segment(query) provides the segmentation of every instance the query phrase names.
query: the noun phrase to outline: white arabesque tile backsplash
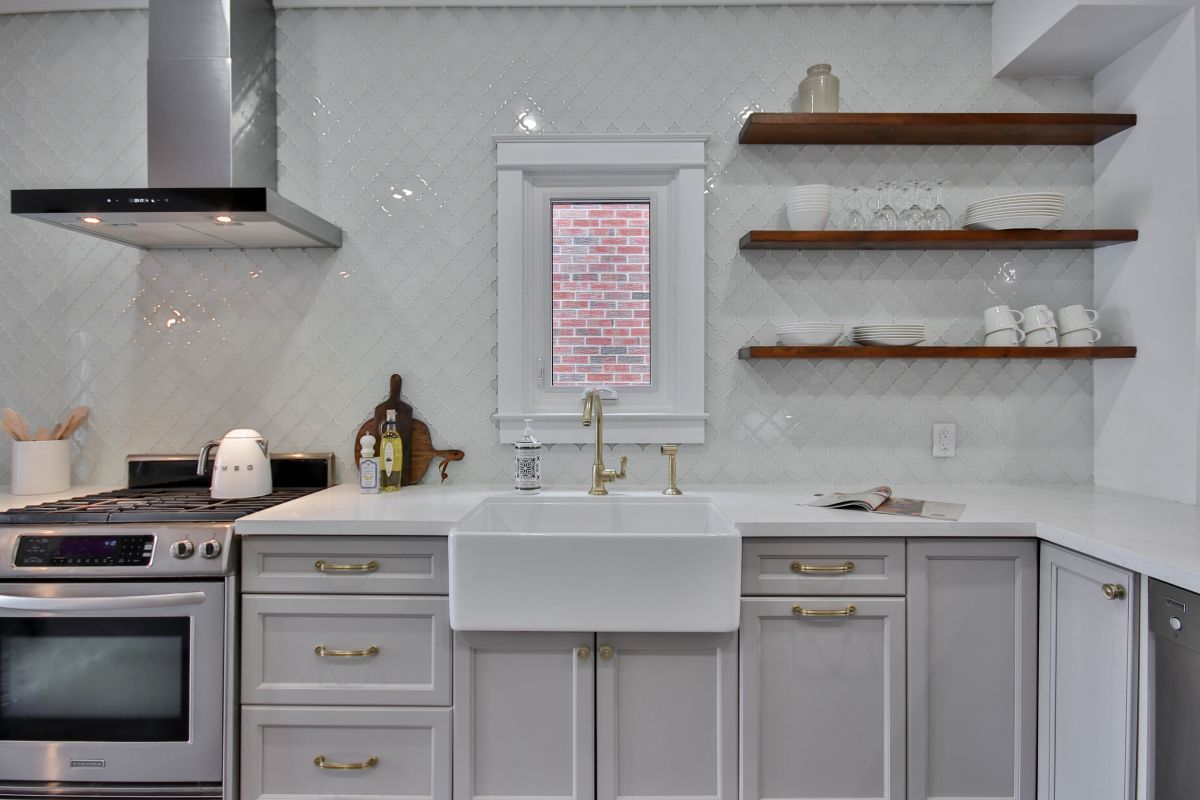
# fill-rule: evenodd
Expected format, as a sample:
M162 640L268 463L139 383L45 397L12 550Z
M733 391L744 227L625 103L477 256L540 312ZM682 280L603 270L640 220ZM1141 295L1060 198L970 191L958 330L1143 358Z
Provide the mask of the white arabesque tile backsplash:
M977 314L993 301L988 282L1007 260L1017 264L1016 304L1089 302L1093 259L1087 251L1000 252L740 253L736 241L748 229L782 225L785 187L817 179L845 188L886 179L947 178L951 212L987 193L1052 188L1069 196L1064 227L1091 219L1092 151L1078 147L739 147L736 134L747 110L788 110L807 64L827 60L840 78L844 111L1088 111L1092 88L1086 79L998 81L990 78L990 10L983 6L825 6L712 8L326 9L281 11L278 15L280 192L342 226L347 236L341 251L137 251L6 215L1 216L0 405L14 405L42 425L70 405L88 403L94 415L79 440L76 482L120 482L126 452L189 452L234 426L258 427L278 450L333 450L345 482L352 432L385 391L389 373L403 373L405 396L432 428L436 446L465 448L467 459L450 467L454 483L503 482L511 477L511 449L495 443L496 305L494 134L515 132L520 114L538 113L549 133L709 132L706 318L707 443L680 452L680 483L697 482L1091 482L1092 374L1089 362L742 362L737 347L770 339L771 323L793 316L877 321L926 319L940 342L977 341ZM137 186L145 183L145 13L129 11L0 16L0 188ZM586 446L549 447L542 470L548 483L584 483L592 454ZM632 482L658 484L666 473L656 447L626 447ZM958 458L931 459L930 425L958 423ZM8 449L1 448L0 484L9 476Z

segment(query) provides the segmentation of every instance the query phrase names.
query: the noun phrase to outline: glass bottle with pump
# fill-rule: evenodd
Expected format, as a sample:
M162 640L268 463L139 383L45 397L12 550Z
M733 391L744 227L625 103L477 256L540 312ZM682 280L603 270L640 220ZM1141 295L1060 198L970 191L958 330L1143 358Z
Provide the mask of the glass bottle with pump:
M381 434L380 449L380 484L382 492L394 492L400 490L402 478L402 470L404 462L403 443L397 427L396 410L388 410Z

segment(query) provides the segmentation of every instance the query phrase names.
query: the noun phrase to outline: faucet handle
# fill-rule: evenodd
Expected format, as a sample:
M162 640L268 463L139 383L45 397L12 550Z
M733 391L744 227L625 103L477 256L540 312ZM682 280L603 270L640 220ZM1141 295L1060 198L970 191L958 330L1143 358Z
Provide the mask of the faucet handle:
M621 456L620 463L620 470L614 475L615 479L626 479L626 468L628 460L628 456Z

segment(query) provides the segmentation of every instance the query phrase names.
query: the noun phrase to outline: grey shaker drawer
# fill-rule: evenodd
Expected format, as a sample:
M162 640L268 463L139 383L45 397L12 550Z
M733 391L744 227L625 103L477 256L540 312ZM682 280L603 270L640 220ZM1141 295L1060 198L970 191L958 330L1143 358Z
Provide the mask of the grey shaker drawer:
M243 539L243 591L333 594L448 594L447 541L445 537L383 537L325 536L250 536Z
M322 705L401 705L448 706L451 702L451 635L448 618L448 597L280 595L249 594L242 597L242 702L249 703Z
M904 595L906 583L906 539L748 539L743 543L742 576L742 594L749 595Z
M243 800L368 797L372 800L447 800L451 787L451 709L435 709L243 706L242 713L241 768L241 796ZM325 767L317 765L318 756Z

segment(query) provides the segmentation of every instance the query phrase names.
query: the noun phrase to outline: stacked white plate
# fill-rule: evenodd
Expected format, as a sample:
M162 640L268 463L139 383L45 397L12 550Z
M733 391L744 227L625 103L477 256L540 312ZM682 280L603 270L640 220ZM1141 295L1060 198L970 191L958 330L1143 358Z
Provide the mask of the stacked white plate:
M787 213L790 226L795 230L823 230L829 219L832 205L832 186L827 184L811 184L790 188L787 198Z
M926 339L926 327L921 324L891 324L889 325L866 325L854 326L851 330L851 337L855 343L865 345L902 346L919 344Z
M793 323L779 324L775 326L776 334L780 345L801 346L833 345L840 339L844 329L843 325L835 323L806 323L797 322Z
M1001 196L977 202L967 206L962 227L971 230L1043 229L1060 219L1065 206L1065 196L1059 193L1047 192L1043 193L1024 193Z

